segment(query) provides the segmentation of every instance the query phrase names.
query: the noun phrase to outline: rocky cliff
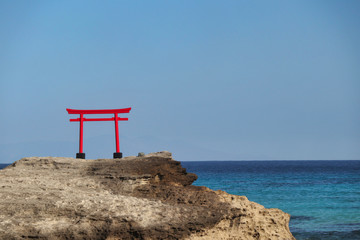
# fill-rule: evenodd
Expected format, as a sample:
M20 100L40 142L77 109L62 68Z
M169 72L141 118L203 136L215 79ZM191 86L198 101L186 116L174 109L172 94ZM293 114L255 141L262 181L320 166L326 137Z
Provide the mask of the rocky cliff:
M187 172L178 161L173 160L170 152L160 152L138 157L126 157L122 159L107 159L89 160L55 157L38 157L24 158L0 171L0 239L194 239L294 239L289 230L289 215L278 209L267 209L243 196L230 195L222 191L213 191L205 187L191 186L198 176Z

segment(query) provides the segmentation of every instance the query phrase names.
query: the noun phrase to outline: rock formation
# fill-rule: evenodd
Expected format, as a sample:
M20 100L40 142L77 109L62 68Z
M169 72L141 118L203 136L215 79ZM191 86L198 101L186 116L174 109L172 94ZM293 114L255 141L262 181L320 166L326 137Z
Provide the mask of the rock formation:
M170 152L160 152L137 157L126 157L122 159L108 159L88 160L58 157L36 157L24 158L0 171L0 239L148 239L264 239L268 240L279 239L294 239L289 230L289 215L278 209L267 209L243 196L230 195L222 191L213 191L208 188L190 185L198 178L195 174L187 173L178 161L173 160Z

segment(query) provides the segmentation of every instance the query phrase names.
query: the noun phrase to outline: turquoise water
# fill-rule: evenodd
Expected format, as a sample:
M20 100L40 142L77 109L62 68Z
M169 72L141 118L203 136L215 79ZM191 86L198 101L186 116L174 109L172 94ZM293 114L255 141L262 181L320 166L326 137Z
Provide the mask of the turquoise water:
M197 173L198 179L193 185L206 186L215 190L220 189L232 194L245 195L250 200L261 204L268 208L279 208L291 215L290 230L297 239L360 239L360 161L201 161L197 162L182 162L183 166L190 172Z

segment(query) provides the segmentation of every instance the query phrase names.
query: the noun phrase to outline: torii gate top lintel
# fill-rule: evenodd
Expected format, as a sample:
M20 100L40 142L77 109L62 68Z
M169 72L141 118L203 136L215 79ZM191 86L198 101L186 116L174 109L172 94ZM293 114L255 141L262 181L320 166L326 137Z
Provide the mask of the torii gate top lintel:
M71 109L67 108L66 111L67 109L68 114L80 114L80 118L72 119L70 119L70 122L80 122L80 126L79 147L79 153L77 153L76 158L85 158L85 153L83 153L83 122L86 121L114 121L115 125L115 133L116 147L116 151L114 154L114 158L122 158L122 153L120 152L119 143L119 138L118 121L126 121L129 119L127 118L122 118L118 117L119 112L120 113L129 113L131 109L131 106L130 108L116 109L99 109L85 110ZM114 117L110 118L84 118L83 115L85 114L114 114Z
M66 109L69 114L107 114L124 113L129 113L131 109L131 106L130 108L116 109L104 109L90 110L86 110L70 109L68 108Z

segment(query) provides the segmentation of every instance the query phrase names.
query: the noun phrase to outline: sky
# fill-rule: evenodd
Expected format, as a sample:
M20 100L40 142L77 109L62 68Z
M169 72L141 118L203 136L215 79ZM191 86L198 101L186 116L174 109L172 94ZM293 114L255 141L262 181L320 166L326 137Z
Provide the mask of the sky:
M165 150L171 151L175 159L181 161L222 160L351 160L360 158L360 1L337 1L328 0L280 1L209 1L20 1L0 1L0 163L10 163L23 157L38 156L55 156L74 157L78 151L79 123L69 122L69 118L79 116L67 114L66 108L81 109L107 109L132 107L131 113L120 115L130 120L119 122L121 152L126 156ZM84 122L84 150L87 159L111 158L115 151L114 122ZM84 117L100 117L88 115Z

